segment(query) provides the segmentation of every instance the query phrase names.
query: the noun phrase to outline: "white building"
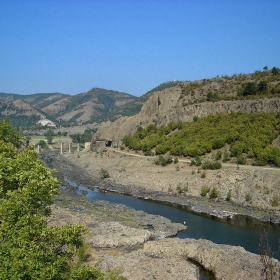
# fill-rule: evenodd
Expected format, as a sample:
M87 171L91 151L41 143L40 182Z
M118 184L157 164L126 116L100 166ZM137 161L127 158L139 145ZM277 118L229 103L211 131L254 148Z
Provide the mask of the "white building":
M47 119L42 119L38 121L37 124L39 124L43 126L54 127L56 127L56 125L51 121Z

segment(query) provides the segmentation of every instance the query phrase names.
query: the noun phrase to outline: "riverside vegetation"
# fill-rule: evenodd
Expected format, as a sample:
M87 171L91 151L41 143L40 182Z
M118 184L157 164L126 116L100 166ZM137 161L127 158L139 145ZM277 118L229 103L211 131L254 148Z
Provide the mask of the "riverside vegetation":
M86 265L82 265L79 259L79 254L83 247L85 227L78 225L66 225L58 227L48 227L45 218L51 214L50 207L53 202L52 197L59 192L59 181L52 176L53 172L45 166L43 162L38 158L38 153L35 151L33 146L27 147L22 151L24 138L5 120L0 122L0 240L1 244L0 251L0 260L1 266L0 275L0 279L103 279L103 274L95 268Z

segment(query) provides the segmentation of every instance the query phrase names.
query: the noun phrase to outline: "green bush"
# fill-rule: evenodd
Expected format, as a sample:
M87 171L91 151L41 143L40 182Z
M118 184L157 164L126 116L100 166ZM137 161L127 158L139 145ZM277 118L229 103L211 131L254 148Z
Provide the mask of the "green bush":
M213 199L218 197L219 196L219 192L215 187L211 190L210 194L210 198L212 198Z
M203 173L202 171L201 178L205 178L206 176L206 172L204 171Z
M201 196L205 197L205 196L209 193L210 189L211 188L203 186L201 189Z
M196 155L194 160L191 161L190 165L193 166L193 165L200 166L202 163L201 158L197 155Z
M162 155L161 155L156 159L154 160L156 161L154 161L156 165L166 166L167 165L173 162L172 158L171 156L165 157Z
M228 162L230 153L225 149L224 152L223 157L223 161L224 163Z
M109 178L110 176L108 170L107 170L103 168L102 167L99 173L101 179Z
M221 159L222 155L222 151L220 150L218 150L215 156L215 159L216 161Z
M183 188L182 190L181 186L178 185L176 188L177 192L180 194L184 193L183 192Z
M245 197L245 199L247 202L251 202L252 201L252 197L251 194L247 193Z
M177 185L176 189L178 193L178 194L182 194L188 191L188 183L185 183L185 185L184 183L182 187L182 184L178 184L178 187Z
M229 201L231 200L232 192L232 190L229 190L227 194L226 200Z
M246 163L246 159L243 155L239 155L237 158L237 163L240 164L245 165Z
M219 169L223 166L222 165L221 163L216 161L217 162L206 161L202 164L202 168L204 169L208 169L212 170Z
M47 144L44 140L40 140L37 145L38 146L39 144L41 148L46 149L48 148Z

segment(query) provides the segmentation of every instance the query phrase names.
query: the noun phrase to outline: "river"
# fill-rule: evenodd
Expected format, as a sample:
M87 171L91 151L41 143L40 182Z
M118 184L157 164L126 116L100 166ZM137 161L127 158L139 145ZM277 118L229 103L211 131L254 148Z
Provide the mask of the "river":
M211 217L207 215L195 213L184 207L167 205L146 200L137 199L132 197L114 193L100 191L97 187L92 190L82 186L78 186L71 182L73 186L78 187L77 192L81 193L82 190L87 191L86 197L91 200L105 200L111 203L119 204L123 204L136 210L141 210L150 214L163 216L174 222L183 223L185 222L188 227L188 230L178 233L178 238L192 238L197 239L201 238L210 240L215 243L242 246L248 251L259 254L260 252L260 235L264 235L266 233L268 242L270 247L274 253L274 257L280 259L278 253L280 241L280 227L262 223L255 223L254 220L248 217L240 220L240 223L233 224L229 221L219 219L215 217Z

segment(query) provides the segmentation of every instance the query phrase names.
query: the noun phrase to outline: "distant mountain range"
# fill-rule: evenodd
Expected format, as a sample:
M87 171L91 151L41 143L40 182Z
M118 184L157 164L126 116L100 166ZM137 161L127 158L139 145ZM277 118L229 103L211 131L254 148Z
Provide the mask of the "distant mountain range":
M172 81L163 83L149 91L140 97L136 97L127 93L99 88L94 88L86 92L75 95L71 95L59 93L40 93L28 95L13 94L7 93L0 93L0 118L9 117L12 125L25 129L34 127L40 119L49 119L57 125L67 126L84 125L96 123L99 124L104 121L114 121L124 117L134 116L141 111L144 119L139 123L158 123L160 114L162 113L162 118L169 118L169 121L178 121L179 112L187 110L190 106L201 107L205 102L206 104L220 101L227 101L232 102L236 100L261 99L266 98L279 97L280 93L280 69L275 67L270 70L260 71L256 71L250 74L235 74L231 76L219 76L209 79L207 78L195 81ZM145 114L146 106L141 110L144 104L153 97L155 100L154 107L150 109L157 113L153 117L149 112ZM178 111L171 116L169 114L171 109ZM184 115L182 119L189 119L190 113L188 116ZM203 116L203 111L198 114ZM161 107L161 111L156 111ZM160 123L164 123L161 119Z
M103 121L109 120L113 121L123 116L129 116L137 114L141 109L142 106L155 89L156 90L172 86L176 86L179 82L169 82L163 84L148 92L141 97L136 97L127 93L99 88L94 88L86 92L75 95L71 95L59 93L40 93L28 95L24 95L0 92L0 118L8 117L13 125L18 127L27 128L34 127L39 120L46 118L58 125L77 125L93 123L99 123Z

